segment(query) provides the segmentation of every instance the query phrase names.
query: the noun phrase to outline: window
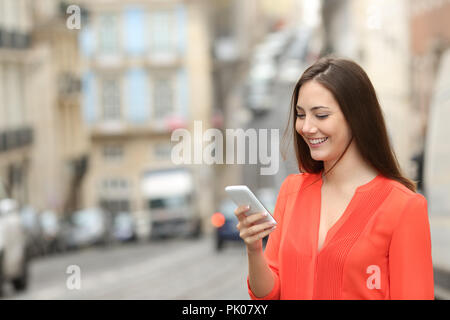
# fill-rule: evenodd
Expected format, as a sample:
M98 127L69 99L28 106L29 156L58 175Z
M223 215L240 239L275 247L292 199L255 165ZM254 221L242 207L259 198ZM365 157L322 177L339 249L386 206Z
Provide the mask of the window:
M123 150L122 146L118 145L108 145L103 148L103 156L105 161L108 162L120 162L123 158Z
M171 158L171 155L172 145L167 143L159 143L154 146L153 151L154 158L158 160L167 160Z
M127 199L100 199L99 202L101 207L105 210L114 214L121 212L130 212L130 201Z
M121 120L120 95L120 88L118 79L114 78L104 78L102 82L102 102L103 120Z
M24 118L24 80L21 66L17 64L14 64L6 64L4 70L4 95L6 110L6 118L9 124L13 126L19 126L23 124Z
M168 77L158 77L154 79L154 118L161 119L174 112L174 87L172 79Z
M103 197L107 197L107 198L111 197L114 198L123 197L128 195L130 191L130 185L128 180L122 178L118 178L114 177L112 178L107 178L103 179L100 183L100 192Z
M119 21L117 16L112 13L107 13L100 15L99 22L99 42L100 52L103 54L114 54L118 52L119 46L119 38L118 34L119 32L118 25Z
M175 50L174 41L174 26L174 14L169 11L160 11L158 12L154 12L150 14L150 31L151 37L150 41L151 51L159 53L164 52L169 52Z
M147 51L148 41L147 36L148 32L146 24L146 13L143 8L135 7L130 7L124 11L124 31L125 35L124 40L124 47L128 54L135 55L139 55L143 54Z
M17 0L2 0L4 1L0 1L0 6L3 5L2 10L1 10L3 14L2 15L4 20L2 21L5 30L10 31L17 29L18 25L19 17L19 9L17 5Z
M132 68L125 73L126 97L125 95L126 106L125 111L127 120L133 124L141 125L147 123L150 117L151 107L151 97L149 75L147 70L142 68Z

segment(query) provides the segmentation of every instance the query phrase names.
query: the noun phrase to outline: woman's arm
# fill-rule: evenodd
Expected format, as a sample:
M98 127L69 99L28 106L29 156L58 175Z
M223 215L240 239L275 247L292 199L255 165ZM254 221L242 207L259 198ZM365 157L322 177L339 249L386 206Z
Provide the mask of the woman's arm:
M256 240L256 245L247 245L247 249L249 268L249 272L247 280L248 292L252 299L280 299L280 288L279 269L278 254L281 237L281 233L286 202L286 194L289 192L288 183L290 176L285 179L282 185L279 192L273 216L277 222L276 228L268 230L270 234L265 250L263 253L261 239L266 235L265 231L260 233Z
M259 213L246 217L244 213L248 210L248 208L242 207L238 207L235 212L239 220L237 227L240 231L240 236L246 244L248 257L249 269L249 276L247 280L250 292L249 293L252 298L266 297L272 290L274 283L272 273L263 254L262 243L262 239L269 234L276 228L273 222L258 223L262 218L263 220L268 213Z
M427 210L427 201L422 195L417 194L407 205L392 236L389 253L390 287L390 291L391 299L399 300L400 299L434 299L434 287L430 229Z
M262 251L256 252L248 252L248 261L249 267L248 282L248 286L250 290L254 297L252 298L260 298L269 297L275 287L275 281L278 279L274 279L272 271L269 267Z

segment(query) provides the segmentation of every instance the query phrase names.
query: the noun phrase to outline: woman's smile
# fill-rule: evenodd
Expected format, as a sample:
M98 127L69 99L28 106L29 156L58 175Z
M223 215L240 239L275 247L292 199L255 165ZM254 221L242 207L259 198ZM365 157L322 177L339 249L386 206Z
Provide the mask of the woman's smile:
M324 137L326 138L316 139L307 139L309 143L310 146L314 148L320 147L322 145L327 141L328 141L328 137Z

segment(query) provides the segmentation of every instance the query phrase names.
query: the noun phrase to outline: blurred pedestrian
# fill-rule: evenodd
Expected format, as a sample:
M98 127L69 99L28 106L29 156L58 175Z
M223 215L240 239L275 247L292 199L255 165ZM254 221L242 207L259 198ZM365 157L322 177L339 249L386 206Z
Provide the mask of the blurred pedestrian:
M240 206L235 212L239 220L237 227L247 247L249 270L247 281L249 296L254 299L434 299L434 289L430 231L426 198L417 192L415 183L402 174L394 152L390 144L383 115L374 89L367 75L361 67L353 61L325 56L305 71L297 83L292 96L291 110L294 144L300 174L290 174L282 184L274 212L276 224L259 223L264 214L245 215L246 208ZM261 239L270 233L267 246L263 252Z

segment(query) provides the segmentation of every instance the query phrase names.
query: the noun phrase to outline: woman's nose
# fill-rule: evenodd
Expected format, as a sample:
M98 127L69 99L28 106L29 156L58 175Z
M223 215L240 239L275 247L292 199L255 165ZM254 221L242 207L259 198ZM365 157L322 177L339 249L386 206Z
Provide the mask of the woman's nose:
M302 130L303 132L311 134L316 132L317 130L317 129L313 122L306 117L303 123Z

